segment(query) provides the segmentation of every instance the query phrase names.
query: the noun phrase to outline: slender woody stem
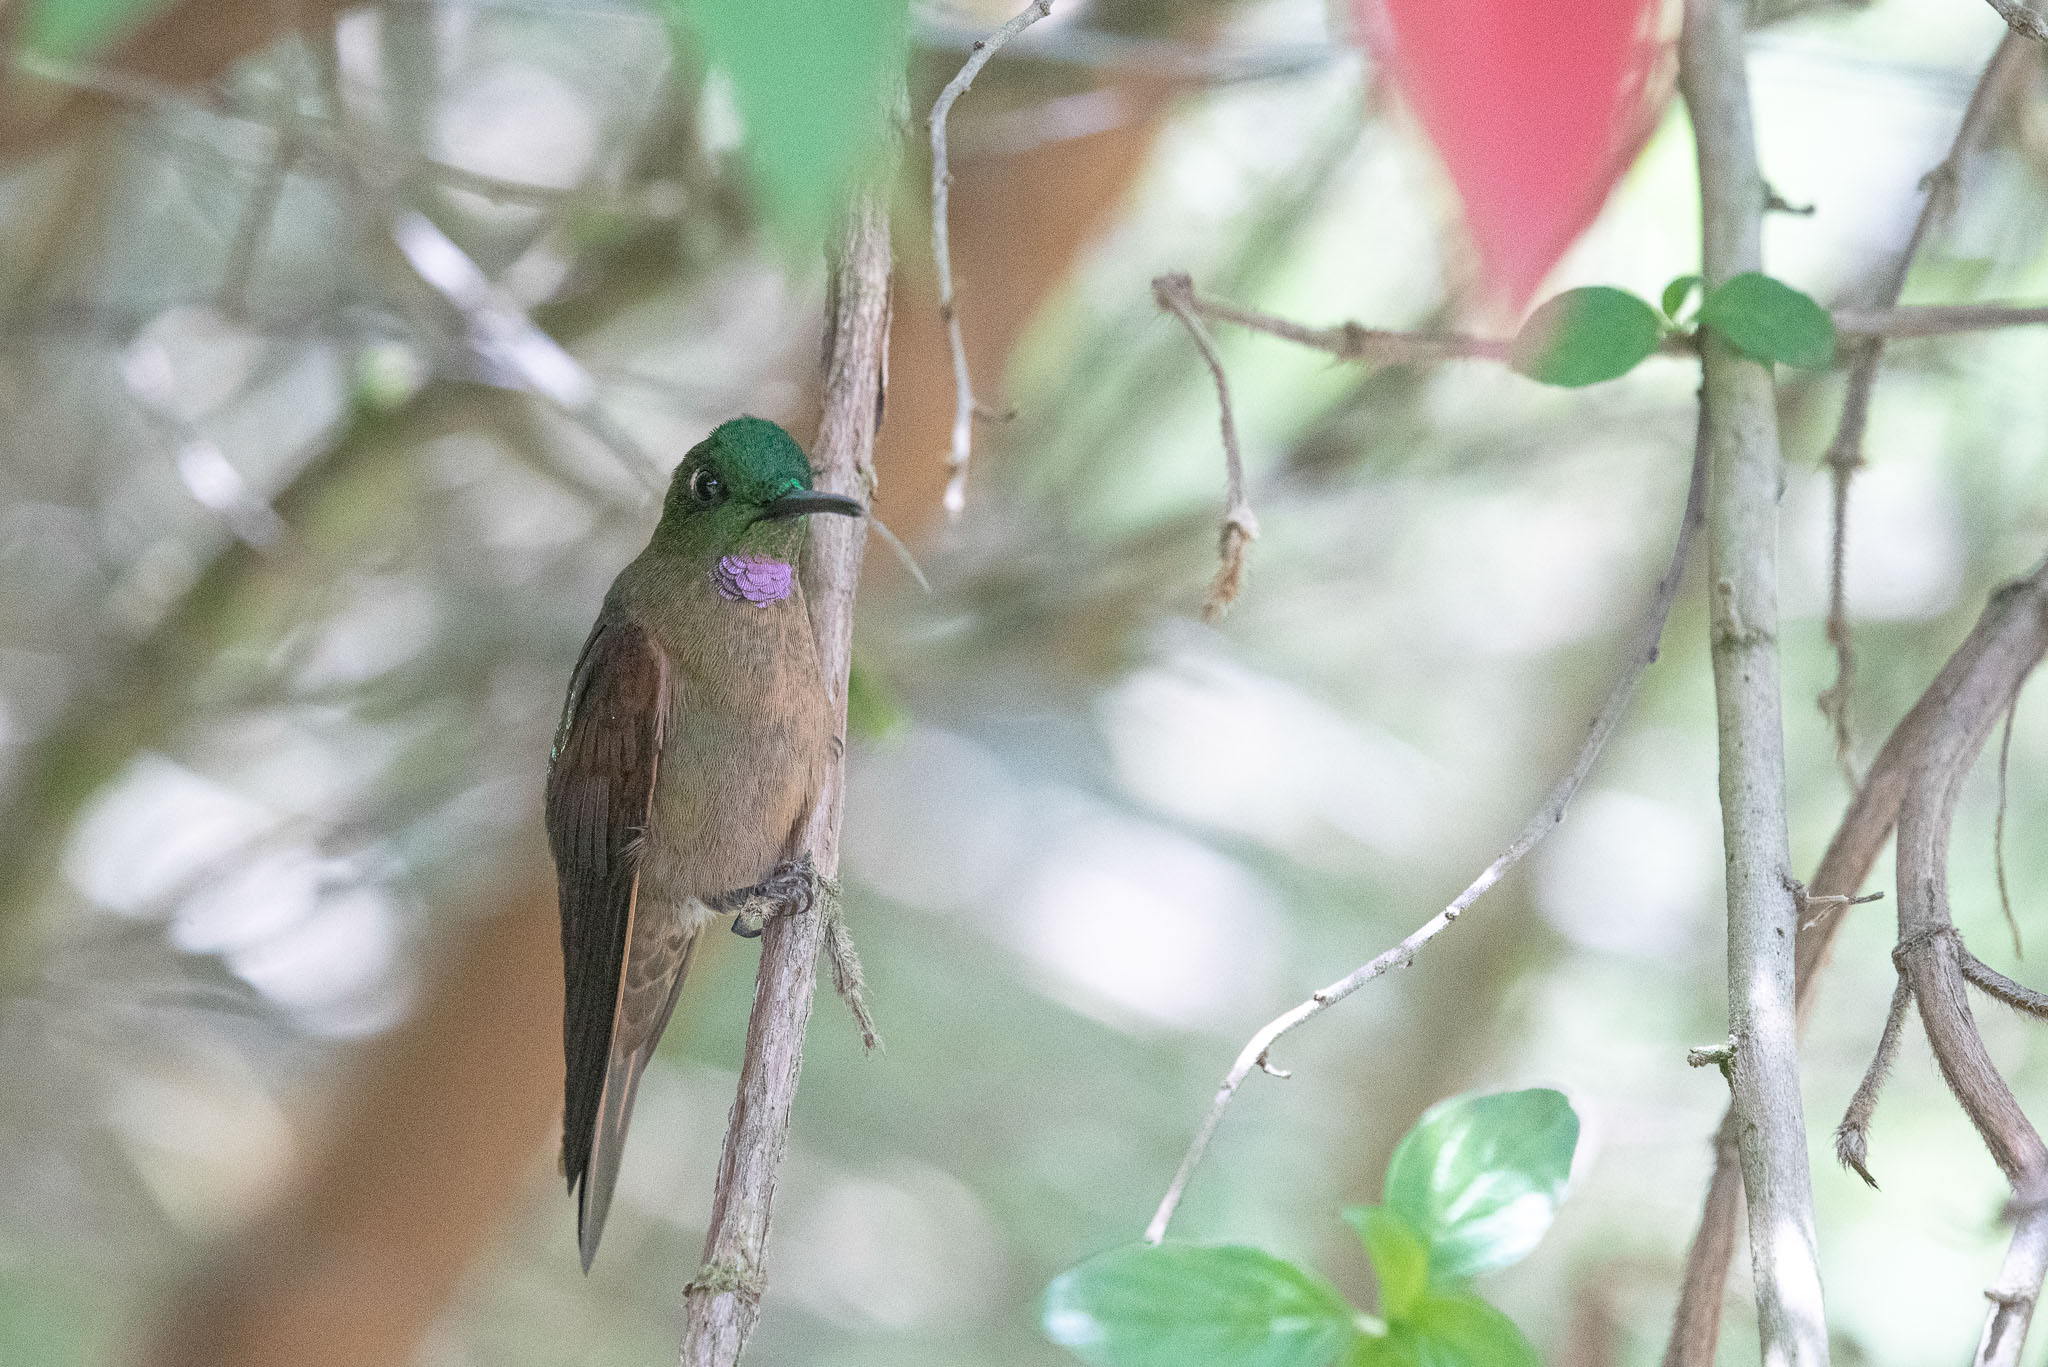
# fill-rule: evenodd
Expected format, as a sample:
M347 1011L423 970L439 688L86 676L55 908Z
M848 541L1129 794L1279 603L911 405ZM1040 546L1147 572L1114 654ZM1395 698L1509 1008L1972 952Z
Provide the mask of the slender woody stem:
M738 1089L722 1153L702 1269L684 1291L686 1323L680 1357L683 1367L734 1367L758 1317L772 1202L788 1135L821 948L827 939L829 914L824 898L808 909L776 917L767 926ZM874 481L872 463L888 329L891 260L887 192L879 187L858 197L845 218L831 264L826 336L823 416L812 456L821 488L866 499ZM843 731L851 641L853 599L867 530L849 518L816 518L806 588L821 668L836 723ZM836 872L844 791L844 762L835 747L806 831L807 845L823 877Z
M1854 653L1846 599L1847 513L1851 480L1863 463L1862 451L1872 393L1887 336L1914 336L1898 318L1908 314L1912 324L1931 326L1938 320L1953 323L1987 314L1984 307L1900 310L1897 306L1915 258L1935 230L1953 211L1963 164L1982 139L2004 92L2032 52L2029 43L2010 30L1995 50L1972 93L1947 155L1922 181L1926 196L1906 243L1881 284L1876 308L1864 311L1872 319L1891 319L1891 328L1872 329L1854 352L1842 414L1826 456L1832 483L1830 596L1825 634L1837 657L1836 679L1816 700L1834 731L1837 760L1853 792L1857 784L1853 764L1849 709L1853 689ZM1996 308L2000 316L2035 315L2048 322L2048 310ZM1838 331L1854 331L1844 324L1857 321L1859 315L1841 309L1835 314Z
M1749 1224L1760 1336L1766 1367L1825 1367L1828 1352L1796 1051L1794 940L1798 919L1790 866L1776 627L1777 496L1782 472L1772 373L1709 333L1703 346L1702 423L1709 449L1708 548L1712 658L1716 690L1728 913L1730 1032L1736 1039L1732 1086ZM1753 142L1745 62L1746 8L1742 0L1687 0L1680 44L1680 84L1694 125L1703 207L1703 271L1710 286L1761 266L1761 216L1766 197Z
M1862 778L1813 877L1813 896L1851 896L1864 884L1890 836L1904 793L1906 772L1930 732L1940 702L1982 660L1986 627L1983 623L1954 653L1917 703L1896 726ZM1740 1184L1735 1180L1734 1113L1732 1105L1717 1132L1714 1169L1690 1253L1663 1367L1710 1367L1715 1360L1727 1276L1740 1214ZM1795 943L1799 1016L1802 1028L1815 1002L1818 979L1844 918L1837 913L1813 916L1800 926ZM1895 316L1932 310L1891 310ZM1979 86L1994 77L1989 64ZM1841 329L1846 312L1837 310L1837 326Z
M1177 316L1196 346L1212 376L1219 403L1219 422L1226 463L1226 511L1219 535L1219 568L1204 601L1204 617L1215 623L1241 591L1248 545L1258 537L1258 522L1248 500L1244 468L1227 377L1214 342L1197 314L1191 278L1182 273L1155 277L1152 288L1159 306Z
M957 517L964 511L966 484L977 408L955 298L949 236L949 197L951 178L947 137L950 111L995 53L1030 26L1050 14L1053 0L1034 0L987 38L974 41L965 63L935 101L928 118L933 159L932 184L932 239L941 316L947 328L955 388L955 412L948 458L950 475L942 500L949 517Z

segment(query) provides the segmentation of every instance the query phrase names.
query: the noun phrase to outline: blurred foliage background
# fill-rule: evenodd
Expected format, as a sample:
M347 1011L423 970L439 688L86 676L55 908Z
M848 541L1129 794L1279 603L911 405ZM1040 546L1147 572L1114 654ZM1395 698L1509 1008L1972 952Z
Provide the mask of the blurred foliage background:
M0 687L0 1362L619 1364L668 1360L698 1255L755 961L737 940L700 965L643 1093L603 1256L583 1278L559 1181L559 954L538 801L546 748L573 656L608 580L645 539L668 465L717 420L752 411L810 433L823 277L814 253L763 221L736 87L676 16L607 0L394 0L358 9L247 7L305 28L277 38L237 6L158 6L140 39L76 62L15 54L0 117ZM1318 323L1512 325L1481 304L1444 175L1371 63L1316 0L1069 0L991 66L954 117L956 266L976 373L1018 416L982 431L965 520L937 516L952 389L932 290L921 143L908 144L880 508L924 559L929 596L877 552L862 599L845 885L889 1048L866 1058L836 1002L819 1002L753 1363L1058 1363L1033 1309L1053 1273L1141 1231L1226 1063L1257 1025L1414 928L1510 836L1575 749L1674 533L1691 446L1693 370L1672 358L1590 391L1550 391L1483 362L1370 371L1246 335L1223 336L1263 528L1246 594L1220 630L1197 623L1222 495L1210 381L1146 282L1184 268L1209 292ZM1561 1086L1587 1123L1573 1195L1551 1240L1489 1289L1555 1363L1652 1363L1660 1352L1726 1089L1682 1056L1725 1031L1712 696L1697 581L1632 716L1558 834L1452 934L1284 1047L1293 1082L1255 1079L1228 1118L1174 1228L1305 1259L1365 1299L1370 1275L1337 1206L1374 1198L1390 1144L1432 1100L1472 1086ZM1968 628L1989 590L2048 549L2048 338L2035 331L1893 345L1853 501L1848 575L1860 654L1853 719L1866 758ZM1833 1167L1825 1140L1873 1044L1892 982L1890 905L1858 909L1825 982L1806 1057L1822 1247L1839 1361L1918 1364L1971 1343L2000 1249L2002 1185L1911 1033L1872 1138L1879 1193ZM1812 216L1769 220L1771 270L1822 298L1854 303L1896 253L2000 23L1966 0L1875 0L1760 13L1752 68L1766 175ZM1810 868L1847 797L1814 696L1827 684L1825 447L1840 376L1787 378L1783 603L1795 856ZM1908 303L2048 297L2048 75L2036 65L1908 286ZM1677 106L1553 283L1657 288L1698 260L1690 139ZM512 329L508 363L397 246L402 229L458 248L596 383L583 407L533 393L540 334ZM2048 945L2048 716L2026 701L2013 739L2006 852L2022 934ZM1997 776L1985 766L1956 826L1957 920L1979 955L2026 980L1998 911L1990 854ZM912 130L973 39L1009 13L979 1L910 13ZM1988 1009L1983 1027L2024 1104L2048 1096L2048 1041ZM1754 1357L1740 1255L1723 1359Z

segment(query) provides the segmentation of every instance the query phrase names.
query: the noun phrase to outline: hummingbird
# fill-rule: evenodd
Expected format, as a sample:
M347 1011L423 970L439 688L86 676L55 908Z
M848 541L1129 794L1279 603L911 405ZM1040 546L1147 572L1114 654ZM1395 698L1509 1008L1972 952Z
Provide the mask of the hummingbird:
M864 515L860 501L812 489L812 469L798 442L773 422L742 416L717 427L677 465L650 542L614 581L575 666L549 760L544 817L557 872L565 971L565 1092L562 1171L578 1204L578 1243L583 1269L590 1269L612 1197L637 1085L672 1013L699 937L724 911L756 896L784 904L815 886L803 835L836 735L797 568L808 514Z

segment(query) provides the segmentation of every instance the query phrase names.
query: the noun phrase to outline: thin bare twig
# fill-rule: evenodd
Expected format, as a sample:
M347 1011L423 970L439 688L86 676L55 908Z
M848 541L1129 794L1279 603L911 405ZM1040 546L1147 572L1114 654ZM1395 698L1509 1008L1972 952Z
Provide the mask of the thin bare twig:
M2004 834L2008 797L2008 773L2010 749L2017 703L2016 696L2013 705L2007 709L2000 745L1998 765L1998 797L1993 840L1994 870L2003 914L2012 938L2016 958L2024 958L2021 934L2013 909L2007 881L2004 854Z
M974 41L966 62L939 95L928 115L932 153L932 241L937 277L940 313L948 331L956 400L948 462L950 476L942 500L950 518L963 514L974 421L978 414L955 298L949 238L949 194L951 179L947 141L948 121L953 105L970 88L976 76L995 54L1023 31L1050 14L1053 0L1034 0L987 38Z
M1244 327L1340 358L1373 364L1428 363L1459 359L1509 360L1513 341L1457 332L1412 332L1372 328L1351 320L1320 328L1251 308L1215 299L1190 290L1187 303L1202 318ZM1841 354L1854 365L1858 344L1874 339L1924 338L2048 324L2048 306L2009 303L1835 309L1833 316L1837 333L1846 344ZM1658 347L1661 354L1679 356L1697 355L1696 337L1675 332Z
M1832 313L1838 334L1847 338L1878 338L1896 340L1956 335L2018 327L2048 325L2048 306L2016 303L1989 303L1964 305L1915 305L1876 309L1839 308Z
M1898 980L1875 1053L1835 1133L1835 1151L1838 1162L1856 1172L1874 1190L1878 1185L1867 1166L1868 1129L1883 1084L1892 1068L1900 1035L1911 998L1910 987L1902 974Z
M1856 787L1849 710L1853 687L1854 653L1846 600L1846 537L1849 490L1855 473L1863 464L1863 445L1872 391L1887 336L1914 335L1896 328L1900 313L1923 323L1929 310L1901 310L1896 308L1914 261L1927 240L1953 212L1963 164L1981 142L2005 91L2032 52L2024 40L2009 31L1991 56L1974 89L1946 156L1921 182L1926 197L1905 245L1883 280L1874 307L1862 321L1890 317L1894 330L1869 332L1855 349L1841 418L1825 458L1832 484L1830 591L1825 635L1836 656L1836 678L1816 701L1833 730L1837 761L1852 792ZM1844 324L1854 316L1838 310L1837 331L1853 331ZM2046 322L2048 310L2017 310ZM1956 310L1939 311L1953 323ZM2008 318L2015 310L2001 309Z
M864 971L844 915L836 885L828 885L827 892L831 900L827 909L825 947L832 974L834 988L853 1016L865 1049L875 1051L882 1049L882 1041L866 999L866 983Z
M1212 375L1219 402L1221 436L1226 460L1226 509L1219 535L1219 568L1204 599L1204 618L1211 622L1219 620L1241 591L1249 543L1258 537L1258 522L1248 500L1241 450L1236 430L1227 378L1214 342L1198 317L1191 278L1184 274L1168 274L1153 279L1153 291L1160 308L1175 314L1189 333Z
M1192 1176L1239 1086L1256 1069L1284 1078L1288 1073L1272 1066L1267 1053L1279 1039L1391 969L1410 963L1419 949L1451 925L1558 825L1571 801L1630 704L1644 671L1657 658L1661 634L1703 516L1707 448L1702 440L1696 444L1687 497L1671 555L1630 644L1621 671L1594 718L1576 758L1512 842L1452 902L1406 938L1261 1028L1240 1052L1220 1086L1144 1235L1147 1242L1159 1244Z
M1959 962L1964 979L1999 1002L2025 1014L2048 1020L2048 996L2027 987L1999 973L1965 950Z
M772 1201L786 1147L820 952L828 937L830 898L820 898L815 906L772 919L763 934L760 968L738 1088L722 1153L702 1269L684 1291L683 1367L733 1367L758 1317ZM867 499L873 488L872 457L887 336L891 257L886 189L872 189L856 199L840 232L829 276L823 417L812 455L821 488ZM851 652L852 602L865 542L865 530L842 519L814 519L806 586L820 663L834 713L842 729ZM806 831L806 845L823 876L836 872L845 777L843 757L834 751Z

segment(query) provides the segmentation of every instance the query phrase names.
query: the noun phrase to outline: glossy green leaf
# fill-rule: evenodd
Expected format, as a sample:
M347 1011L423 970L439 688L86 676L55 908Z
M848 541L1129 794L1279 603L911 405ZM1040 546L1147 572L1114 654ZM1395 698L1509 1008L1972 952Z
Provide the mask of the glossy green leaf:
M753 176L766 215L792 240L807 241L822 230L847 189L882 146L892 111L888 106L906 61L906 0L663 0L666 9L698 42L708 64L730 80L734 105L742 123Z
M1610 380L1627 372L1657 349L1663 337L1663 318L1646 302L1627 291L1597 285L1571 290L1547 300L1526 319L1512 346L1510 360L1515 369L1540 382L1567 387L1578 387Z
M1370 1257L1379 1285L1381 1313L1391 1321L1404 1317L1426 1288L1428 1279L1428 1250L1419 1232L1405 1217L1385 1206L1364 1206L1345 1209L1341 1216L1358 1231Z
M1704 278L1697 274L1686 274L1673 279L1663 290L1660 301L1664 315L1675 322L1687 301L1704 286Z
M168 8L172 0L34 0L22 14L20 36L23 49L39 56L68 61L100 54L151 17Z
M1249 1246L1137 1245L1108 1251L1055 1278L1043 1301L1042 1326L1048 1337L1095 1367L1323 1367L1360 1335L1354 1311L1333 1288L1312 1273Z
M1552 1089L1530 1090L1453 1098L1431 1109L1397 1146L1385 1179L1384 1201L1413 1225L1428 1249L1430 1282L1435 1287L1456 1286L1466 1278L1511 1264L1533 1249L1550 1225L1564 1193L1578 1136L1578 1118L1565 1097Z
M1832 363L1835 350L1835 330L1829 314L1809 296L1771 277L1752 272L1733 277L1712 290L1700 309L1700 323L1712 328L1743 353L1757 360L1807 367L1823 367Z
M1392 1325L1384 1337L1358 1339L1339 1361L1338 1367L1541 1367L1541 1360L1516 1325L1498 1310L1470 1293L1431 1296L1419 1301L1408 1318Z

